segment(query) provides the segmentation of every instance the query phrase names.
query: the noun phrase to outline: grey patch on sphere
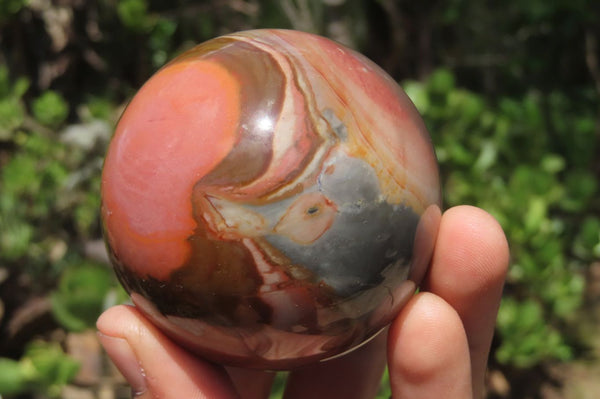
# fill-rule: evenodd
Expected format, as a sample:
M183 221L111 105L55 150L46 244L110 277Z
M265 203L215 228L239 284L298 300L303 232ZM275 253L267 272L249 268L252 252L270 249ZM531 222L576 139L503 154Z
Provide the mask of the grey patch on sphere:
M420 217L410 208L405 206L390 204L382 200L377 178L370 166L361 160L340 154L331 164L335 167L333 173L319 176L319 191L334 202L339 208L332 227L311 245L301 245L279 235L269 235L266 239L289 257L294 264L302 265L313 272L325 283L332 287L341 295L347 297L379 284L384 280L383 273L388 267L400 267L399 273L404 272L410 267L416 230Z

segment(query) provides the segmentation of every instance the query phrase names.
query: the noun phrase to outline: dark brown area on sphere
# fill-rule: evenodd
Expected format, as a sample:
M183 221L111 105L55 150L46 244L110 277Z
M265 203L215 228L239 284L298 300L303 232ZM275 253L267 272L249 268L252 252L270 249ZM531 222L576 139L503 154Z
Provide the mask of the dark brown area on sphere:
M172 273L166 281L147 276L142 277L124 266L110 247L109 252L117 277L129 293L138 293L151 301L162 314L194 319L201 319L210 324L223 326L246 327L251 328L261 324L269 325L286 330L293 326L285 325L274 325L271 306L260 298L258 290L263 283L249 251L238 241L222 241L209 238L203 229L199 228L188 240L192 248L192 255L188 262ZM278 291L292 290L297 288L305 290L311 302L302 306L305 310L296 321L295 326L302 325L306 334L317 334L326 331L327 334L342 334L353 326L356 322L349 319L338 320L326 326L319 326L317 318L317 308L326 308L332 306L341 299L327 284L315 281L311 273L302 267L288 265L289 272L304 275L300 280L291 276L290 280L277 286Z

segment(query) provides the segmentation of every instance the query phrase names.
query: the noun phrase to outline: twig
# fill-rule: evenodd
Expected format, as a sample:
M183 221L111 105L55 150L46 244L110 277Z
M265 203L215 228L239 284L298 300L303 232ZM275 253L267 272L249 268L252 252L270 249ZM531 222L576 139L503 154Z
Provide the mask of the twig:
M233 10L241 13L246 15L251 18L256 18L260 10L260 5L253 1L233 0L228 3L229 7Z
M600 63L598 57L598 46L597 39L595 35L589 27L585 34L585 54L586 64L591 76L594 81L597 93L600 95Z
M306 0L296 0L297 6L295 5L293 0L283 0L281 3L281 7L291 23L294 29L311 32L317 32L317 28L315 22L312 17L308 3Z
M46 137L51 137L55 134L53 130L42 125L35 120L35 119L28 115L26 115L23 120L22 127L28 130L36 132Z
M391 44L390 51L386 58L385 57L383 68L392 74L396 74L398 69L402 63L402 54L406 52L407 40L407 27L403 20L401 11L400 11L398 3L392 0L383 0L379 3L386 13L388 18L391 31ZM406 74L409 72L405 70L401 73Z
M598 45L597 38L591 27L587 27L585 34L585 54L586 64L593 82L594 80L595 87L598 97L600 97L600 63L598 57ZM596 138L599 143L600 141L600 107L598 108L596 119ZM596 161L595 170L597 175L600 175L600 162Z

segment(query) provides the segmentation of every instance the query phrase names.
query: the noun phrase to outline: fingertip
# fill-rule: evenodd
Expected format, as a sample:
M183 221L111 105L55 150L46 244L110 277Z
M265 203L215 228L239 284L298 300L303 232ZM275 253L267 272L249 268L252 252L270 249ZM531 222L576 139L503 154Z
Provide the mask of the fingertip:
M100 315L96 322L96 327L99 332L105 335L116 337L123 337L125 333L125 327L138 322L139 317L141 316L135 307L128 305L117 305L106 310Z
M390 366L393 367L408 379L418 383L429 378L429 375L445 367L442 357L447 356L447 341L455 342L454 348L460 347L463 343L466 349L466 336L459 317L454 309L449 306L444 300L430 293L421 293L416 295L392 324L388 336L390 352Z
M137 394L144 393L141 397L160 397L165 399L187 397L233 398L238 397L225 370L185 351L163 334L133 306L119 305L106 310L98 319L96 323L100 340L109 356Z
M508 267L509 257L509 245L503 229L497 220L489 213L483 209L466 205L452 208L448 210L442 219L442 228L454 233L454 236L463 237L461 238L472 245L470 247L465 245L463 250L468 251L462 254L465 260L471 257L474 253L483 255L480 264L491 265L495 267L483 270L493 277L504 277Z
M420 293L411 300L391 326L388 338L388 362L390 370L390 380L394 398L429 398L433 397L460 398L470 397L471 391L471 381L469 351L466 335L459 316L454 309L438 296L428 293Z
M477 295L492 288L497 292L497 287L502 286L507 272L509 260L509 246L502 227L492 215L479 208L465 205L451 208L444 213L440 226L438 238L430 272L426 284L426 289L440 294L445 298L445 291L455 291L457 286L461 287L462 295Z

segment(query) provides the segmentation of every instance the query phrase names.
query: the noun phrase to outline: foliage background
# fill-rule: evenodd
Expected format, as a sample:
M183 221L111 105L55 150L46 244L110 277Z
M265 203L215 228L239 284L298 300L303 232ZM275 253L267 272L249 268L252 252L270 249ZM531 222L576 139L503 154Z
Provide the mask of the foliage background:
M128 397L122 381L103 357L93 335L93 323L102 309L126 299L106 262L99 226L99 179L103 155L114 125L125 104L145 80L170 58L201 41L237 30L266 27L292 28L323 34L364 52L400 82L419 108L431 132L442 170L446 206L469 203L485 208L500 221L510 240L512 261L490 361L489 398L573 397L590 391L593 372L599 373L600 273L600 4L590 0L525 1L432 0L419 2L384 0L245 0L196 1L186 0L0 0L0 393L8 397ZM390 397L384 378L380 397ZM273 396L281 395L282 376Z

